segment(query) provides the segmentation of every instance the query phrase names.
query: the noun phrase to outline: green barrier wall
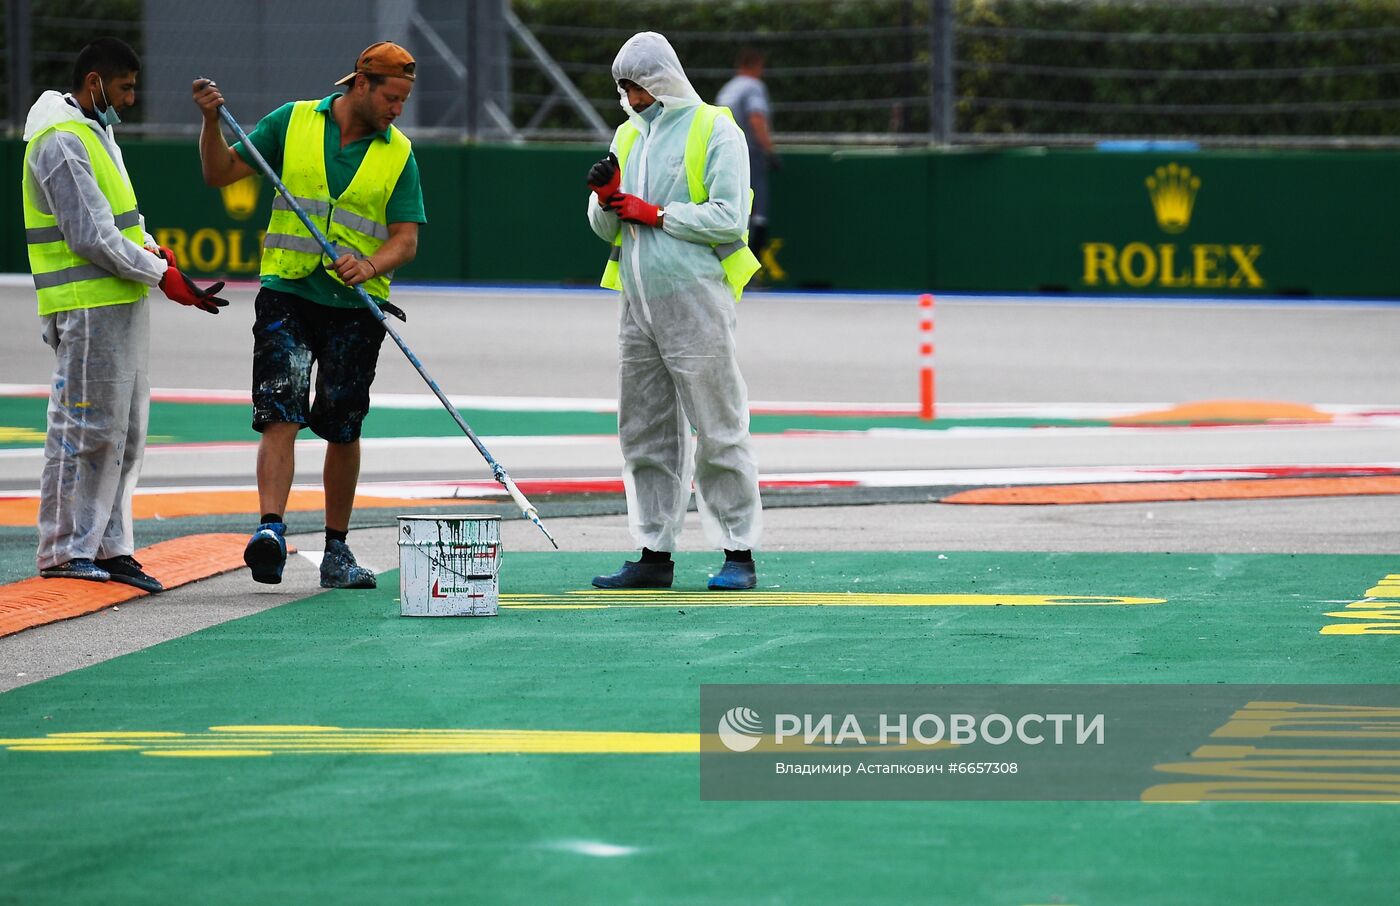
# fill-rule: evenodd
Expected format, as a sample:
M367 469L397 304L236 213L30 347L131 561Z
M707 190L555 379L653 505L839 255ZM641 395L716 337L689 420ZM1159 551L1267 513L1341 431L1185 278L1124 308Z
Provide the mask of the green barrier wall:
M1400 155L1388 153L1116 153L1026 150L980 152L787 152L783 169L772 174L771 244L766 279L779 286L841 289L1240 295L1400 296L1400 259L1390 249L1400 230ZM418 146L429 223L422 232L419 257L400 276L413 281L558 282L596 285L607 249L585 225L583 175L602 149L590 146ZM261 180L217 192L202 185L195 143L126 142L126 158L152 233L179 253L192 274L252 279L272 192ZM0 269L26 271L17 178L0 189L8 211L0 248ZM22 164L22 143L0 142L0 164L16 178Z
M1017 151L996 153L939 155L930 158L935 183L931 285L944 289L1059 290L1099 292L1400 296L1400 259L1390 250L1400 229L1400 155L1373 153L1258 153L1134 154ZM1150 177L1157 183L1155 197L1146 184Z

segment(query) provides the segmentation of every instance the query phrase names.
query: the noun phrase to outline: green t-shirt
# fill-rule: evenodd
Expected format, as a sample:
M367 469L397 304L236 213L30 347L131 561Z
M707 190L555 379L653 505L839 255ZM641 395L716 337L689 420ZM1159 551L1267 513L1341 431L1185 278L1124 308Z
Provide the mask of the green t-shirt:
M328 188L332 198L337 198L349 187L373 140L389 141L388 131L373 134L341 147L341 131L330 111L331 105L340 92L320 100L315 109L325 116L324 151ZM261 277L261 285L272 289L297 295L320 304L345 308L364 307L357 292L333 279L324 269L318 268L306 277L293 280L269 275ZM411 153L387 203L386 222L426 222L419 172L415 157ZM285 141L294 105L290 102L266 115L248 136L270 167L281 174ZM241 141L233 147L247 163L257 166L244 156Z

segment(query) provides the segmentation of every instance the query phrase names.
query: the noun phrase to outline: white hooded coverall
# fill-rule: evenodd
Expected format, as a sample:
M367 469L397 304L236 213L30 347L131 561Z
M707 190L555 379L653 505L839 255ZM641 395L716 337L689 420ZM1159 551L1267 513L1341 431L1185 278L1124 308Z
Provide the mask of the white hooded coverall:
M132 498L143 458L149 407L149 311L145 297L137 302L56 312L42 317L43 339L57 353L49 403L44 467L41 477L37 565L40 570L78 558L109 558L133 553ZM54 215L69 247L92 263L122 278L154 286L165 276L166 261L126 239L115 226L110 205L98 186L84 144L72 134L54 130L43 137L30 152L23 179L30 184L33 198ZM121 170L126 167L110 129L99 128L68 96L47 90L30 109L23 134L26 142L55 122L72 121L89 124ZM146 243L153 248L156 242L146 233Z
M736 304L712 245L740 240L746 228L750 188L748 150L742 133L729 117L716 118L708 148L704 181L710 198L702 204L691 203L683 160L689 127L700 100L665 37L645 32L628 39L612 65L613 79L633 81L658 101L639 114L621 101L637 131L619 189L665 209L663 229L624 223L589 194L588 219L595 233L610 244L622 229L619 358L619 425L630 526L637 546L660 551L675 551L694 479L702 522L710 543L724 550L757 549L761 531L761 511L756 466L750 443L747 389L738 367L735 342Z

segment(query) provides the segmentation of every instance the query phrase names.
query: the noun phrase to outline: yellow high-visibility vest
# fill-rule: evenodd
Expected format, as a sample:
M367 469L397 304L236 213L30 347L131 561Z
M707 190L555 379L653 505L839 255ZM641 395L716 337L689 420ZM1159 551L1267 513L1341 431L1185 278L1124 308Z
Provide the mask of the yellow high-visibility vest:
M374 140L350 183L337 199L330 196L325 164L325 114L316 111L317 100L295 102L286 134L281 177L284 185L337 251L337 255L370 256L388 240L387 203L411 153L411 141L392 124L388 142ZM280 193L275 196L262 253L260 275L294 279L304 278L320 265L338 282L343 282L315 238ZM373 297L388 301L393 273L382 273L360 285Z
M31 187L31 179L23 179L23 204L28 256L38 298L38 314L45 315L61 311L134 303L147 295L148 287L142 282L124 279L82 257L69 246L58 225L57 218L41 209ZM111 208L116 226L126 238L140 246L145 242L132 184L91 127L82 122L66 121L52 126L35 135L26 147L25 170L27 174L29 157L37 142L52 131L61 131L76 135L84 145L98 186Z
M705 164L708 146L716 118L721 115L733 119L732 112L726 107L702 104L697 107L687 134L684 163L691 202L697 204L705 203L709 197L704 181ZM739 240L712 246L736 301L740 299L746 284L762 266L747 244L748 234L747 228ZM620 265L622 232L621 227L614 238L600 286L621 292ZM632 148L641 132L629 121L619 126L615 134L616 153L620 172L624 169ZM754 193L750 189L747 207L751 210Z

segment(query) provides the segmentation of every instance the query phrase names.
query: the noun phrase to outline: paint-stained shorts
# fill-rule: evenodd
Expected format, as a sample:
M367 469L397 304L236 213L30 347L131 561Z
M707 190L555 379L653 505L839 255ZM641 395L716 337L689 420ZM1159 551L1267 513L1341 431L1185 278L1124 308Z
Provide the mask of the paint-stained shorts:
M294 423L309 427L315 434L331 443L349 443L358 439L370 402L370 391L385 330L368 310L331 308L288 293L262 288L255 301L253 372L253 428L261 432L266 424L277 422ZM315 401L310 403L311 369L316 364Z

